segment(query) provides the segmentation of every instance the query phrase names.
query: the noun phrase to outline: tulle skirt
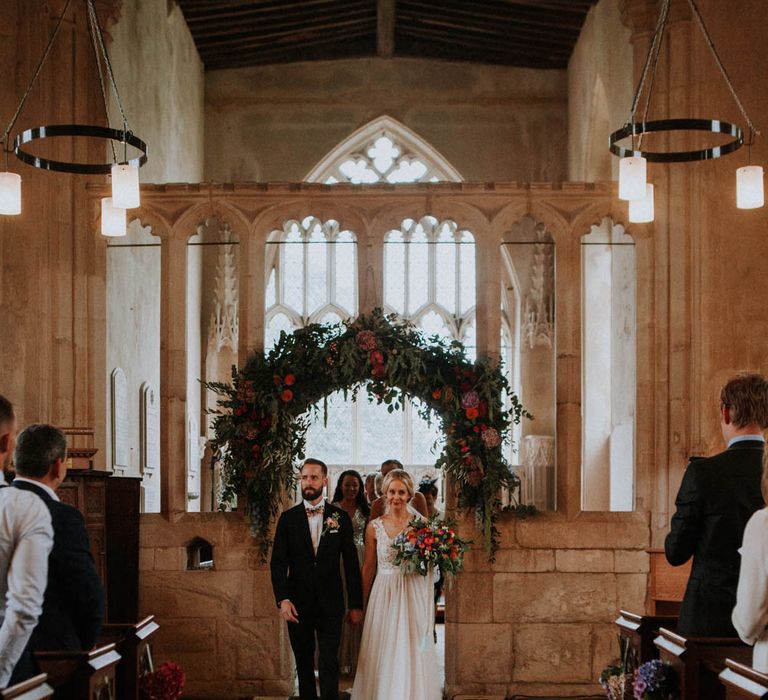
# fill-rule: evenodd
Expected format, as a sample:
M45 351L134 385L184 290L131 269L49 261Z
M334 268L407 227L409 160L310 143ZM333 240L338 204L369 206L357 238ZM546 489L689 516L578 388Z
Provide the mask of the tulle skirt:
M366 613L356 676L352 693L352 700L440 700L442 695L439 683L435 645L433 639L434 612L433 593L433 577L414 574L403 575L398 569L380 569L373 584Z

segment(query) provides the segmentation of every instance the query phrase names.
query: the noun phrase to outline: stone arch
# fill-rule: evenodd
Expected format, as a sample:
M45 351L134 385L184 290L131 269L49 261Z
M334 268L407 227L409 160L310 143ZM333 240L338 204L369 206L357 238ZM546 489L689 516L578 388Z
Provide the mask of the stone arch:
M409 151L409 155L417 156L425 162L431 171L440 176L438 179L458 182L464 179L445 157L419 135L397 120L387 115L382 115L358 129L336 146L313 167L304 179L308 182L324 182L341 160L362 151L377 134L390 134Z

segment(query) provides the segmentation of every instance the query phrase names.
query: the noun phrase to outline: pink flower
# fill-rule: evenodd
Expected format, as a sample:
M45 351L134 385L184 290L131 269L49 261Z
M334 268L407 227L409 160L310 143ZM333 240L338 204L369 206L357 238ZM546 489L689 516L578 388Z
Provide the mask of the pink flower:
M482 434L482 438L483 442L487 448L494 448L500 444L500 436L497 430L492 427L488 427Z
M367 330L362 330L356 334L356 342L359 348L365 351L371 351L376 349L378 345L377 337L373 331Z
M461 407L465 409L472 408L477 408L480 402L480 398L477 392L472 390L462 394L461 401Z

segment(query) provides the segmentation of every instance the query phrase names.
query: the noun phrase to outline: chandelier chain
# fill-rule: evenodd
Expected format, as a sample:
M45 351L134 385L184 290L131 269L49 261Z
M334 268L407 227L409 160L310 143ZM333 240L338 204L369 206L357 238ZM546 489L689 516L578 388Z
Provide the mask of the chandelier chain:
M102 33L98 21L94 5L92 0L86 0L90 19L99 46L104 59L110 83L115 95L117 104L123 121L123 130L128 132L128 120L119 94L114 76L110 59L105 47Z
M760 135L760 131L753 123L749 117L733 86L732 82L723 63L720 58L703 20L698 8L694 0L688 0L689 5L700 29L703 34L714 59L725 81L728 88L742 115L749 127L751 134L755 134Z
M630 123L634 123L634 119L648 74L649 70L653 65L653 74L655 75L657 62L661 44L661 39L664 33L669 12L670 0L665 0L658 19L653 38L647 54L640 81L633 99L630 114ZM649 90L648 103L650 102L650 92Z
M3 148L5 151L8 137L14 126L19 116L39 74L50 52L54 42L59 32L72 0L68 0L59 18L42 56L24 93L2 137L2 142Z
M109 125L109 112L107 94L104 79L102 64L102 60L96 35L97 31L91 18L90 13L90 6L89 8L89 15L88 28L98 72L99 83L104 107L106 123ZM117 157L113 141L111 139L109 142L112 154L113 162L117 162Z

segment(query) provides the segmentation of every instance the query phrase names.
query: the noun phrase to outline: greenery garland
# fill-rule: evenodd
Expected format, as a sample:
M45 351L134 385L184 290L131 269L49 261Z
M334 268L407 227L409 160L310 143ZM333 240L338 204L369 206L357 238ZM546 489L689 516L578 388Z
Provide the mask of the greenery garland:
M209 383L209 387L219 394L212 447L220 452L223 478L222 510L238 496L244 496L252 531L259 544L262 558L266 558L270 545L270 525L283 503L283 495L295 487L295 466L304 459L305 435L311 420L316 419L328 395L340 389L353 399L363 387L371 400L386 404L390 412L401 409L409 397L421 400L420 413L428 422L437 418L447 441L435 465L444 469L458 489L460 507L473 509L489 555L492 559L498 545L497 517L502 508L499 494L503 488L514 492L520 481L503 458L502 446L511 424L529 416L510 387L499 366L469 361L460 342L446 343L435 336L427 342L413 326L379 310L335 326L312 324L281 336L272 352L252 356L240 371L233 367L232 383ZM534 508L517 504L506 508L522 516L532 512ZM509 408L503 408L502 396L507 395Z

